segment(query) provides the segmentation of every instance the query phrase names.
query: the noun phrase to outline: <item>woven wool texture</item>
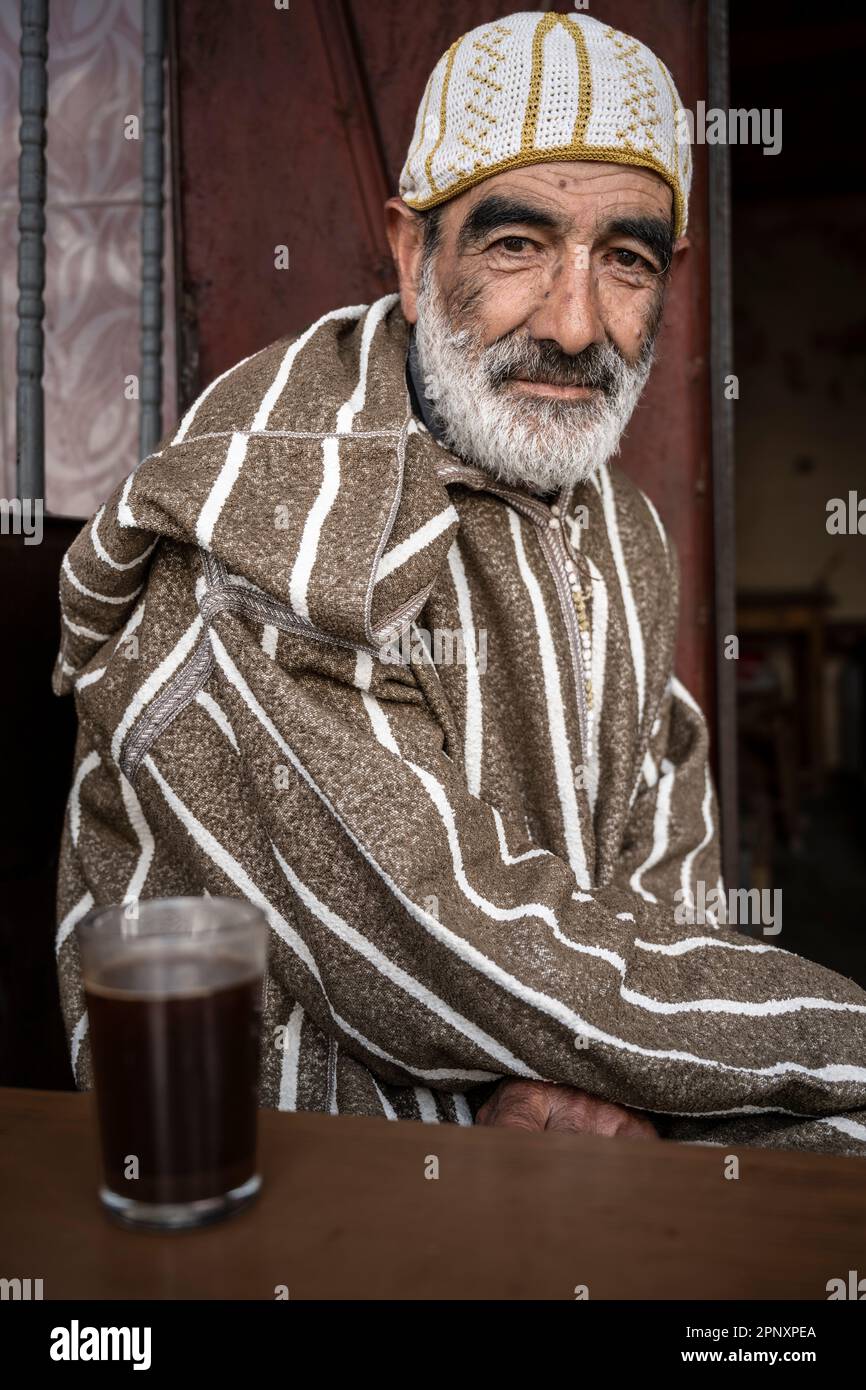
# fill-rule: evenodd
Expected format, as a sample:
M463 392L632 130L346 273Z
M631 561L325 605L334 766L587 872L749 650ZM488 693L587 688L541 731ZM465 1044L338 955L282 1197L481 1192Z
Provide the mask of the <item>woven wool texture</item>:
M161 447L121 484L71 546L61 572L62 642L53 684L75 697L80 729L59 867L57 952L60 992L76 1084L93 1085L89 1025L74 926L92 906L161 896L229 893L261 905L271 925L259 1092L261 1105L470 1125L499 1076L541 1077L651 1112L665 1137L866 1156L866 992L823 967L712 921L678 922L675 903L719 882L719 832L705 717L673 671L678 601L677 557L654 505L618 470L604 469L559 497L559 525L549 505L468 466L436 441L413 413L404 376L410 331L395 294L368 305L331 310L302 333L255 353L209 385ZM571 624L552 557L568 542L588 593L594 720L582 736ZM404 663L383 658L384 633L433 634L433 654L413 640ZM461 659L435 658L435 634L466 637Z
M589 16L545 12L523 12L478 27L456 40L435 66L422 99L409 152L399 180L399 195L412 208L426 209L449 199L490 176L525 164L568 159L623 163L655 170L672 188L677 236L685 232L691 172L690 144L677 138L681 103L667 67L641 42Z

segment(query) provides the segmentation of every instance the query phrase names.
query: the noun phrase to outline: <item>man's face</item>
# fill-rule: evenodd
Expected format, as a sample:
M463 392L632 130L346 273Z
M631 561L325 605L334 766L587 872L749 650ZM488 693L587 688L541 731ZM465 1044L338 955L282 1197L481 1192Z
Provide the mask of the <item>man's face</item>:
M614 453L649 372L673 250L671 191L654 172L622 165L585 162L535 164L491 177L441 208L438 244L431 255L398 256L404 312L415 323L424 382L452 449L506 481L546 492L583 479Z

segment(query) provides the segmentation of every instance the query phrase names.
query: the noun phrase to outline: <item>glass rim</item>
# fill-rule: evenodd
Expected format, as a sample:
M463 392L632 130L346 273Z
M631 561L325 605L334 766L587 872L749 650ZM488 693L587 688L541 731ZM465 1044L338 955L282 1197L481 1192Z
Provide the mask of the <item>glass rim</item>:
M134 899L137 910L134 915L125 915L132 903L117 903L93 907L76 923L75 931L79 939L86 941L122 928L130 923L141 924L143 915L156 916L161 912L172 911L180 915L193 904L206 911L212 906L216 911L213 919L197 927L185 927L182 921L177 927L155 925L145 933L150 937L178 938L187 931L190 937L226 934L253 926L268 927L267 919L263 910L245 898L237 898L226 895L177 895L173 897ZM220 913L232 912L231 920L220 920Z

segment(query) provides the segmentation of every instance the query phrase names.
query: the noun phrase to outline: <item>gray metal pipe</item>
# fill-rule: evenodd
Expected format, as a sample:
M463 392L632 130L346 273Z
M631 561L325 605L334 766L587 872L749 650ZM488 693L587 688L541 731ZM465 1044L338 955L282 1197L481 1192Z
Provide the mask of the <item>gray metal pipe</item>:
M48 0L21 0L19 210L16 441L17 494L20 499L44 499L44 398L42 381L44 366L45 202L46 192L45 142L46 138L48 29Z

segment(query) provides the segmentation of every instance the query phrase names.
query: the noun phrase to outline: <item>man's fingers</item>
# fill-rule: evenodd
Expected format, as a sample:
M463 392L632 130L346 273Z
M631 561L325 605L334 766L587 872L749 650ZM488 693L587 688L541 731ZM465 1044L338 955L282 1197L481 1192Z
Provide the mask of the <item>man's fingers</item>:
M614 1103L609 1103L572 1088L564 1088L553 1102L546 1128L579 1133L590 1133L611 1137L615 1136L657 1138L657 1134L652 1124L645 1116Z
M543 1130L546 1126L546 1116L537 1110L525 1106L511 1105L500 1106L495 1116L490 1122L499 1127L509 1127L526 1130Z
M603 1121L597 1108L587 1104L578 1093L575 1098L564 1096L553 1106L547 1124L547 1129L579 1133L614 1133L614 1116ZM604 1122L610 1127L606 1131L603 1127Z
M532 1130L544 1129L547 1122L551 1104L548 1087L517 1082L502 1084L477 1112L475 1123Z
M564 1132L653 1139L659 1137L652 1123L642 1114L612 1102L608 1102L571 1086L556 1086L550 1083L525 1081L516 1079L502 1082L479 1110L475 1119L475 1124L531 1130L549 1129Z
M548 1112L546 1108L521 1102L511 1102L506 1099L499 1104L487 1103L476 1115L476 1124L518 1128L528 1130L540 1130L545 1128L548 1116Z
M633 1137L651 1139L659 1138L651 1123L630 1115L615 1112L609 1113L593 1112L589 1114L579 1110L570 1113L565 1111L552 1115L546 1126L549 1129L596 1135L607 1137Z

